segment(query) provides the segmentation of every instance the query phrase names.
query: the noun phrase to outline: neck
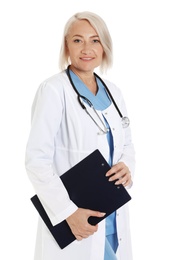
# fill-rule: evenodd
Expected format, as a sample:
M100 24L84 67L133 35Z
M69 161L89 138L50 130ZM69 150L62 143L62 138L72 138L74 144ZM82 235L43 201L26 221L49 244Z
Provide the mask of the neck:
M98 89L95 77L93 72L86 72L78 70L72 67L72 66L71 64L70 68L80 79L89 89L93 94L96 94Z

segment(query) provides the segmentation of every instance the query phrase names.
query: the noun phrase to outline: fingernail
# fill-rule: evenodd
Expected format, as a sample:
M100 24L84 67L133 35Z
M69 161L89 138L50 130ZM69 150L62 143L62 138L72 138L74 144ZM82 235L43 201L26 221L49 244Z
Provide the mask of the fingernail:
M108 177L109 174L107 172L105 176Z
M106 213L104 213L100 212L100 214L102 217L106 215Z

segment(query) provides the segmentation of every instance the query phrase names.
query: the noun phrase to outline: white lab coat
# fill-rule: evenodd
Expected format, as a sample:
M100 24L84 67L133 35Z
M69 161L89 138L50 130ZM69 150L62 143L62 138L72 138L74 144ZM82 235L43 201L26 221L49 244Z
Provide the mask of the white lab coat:
M26 150L26 170L35 190L46 210L53 225L60 223L75 211L77 207L69 198L68 194L59 177L62 174L81 160L93 151L98 148L108 161L109 149L105 134L99 135L99 130L92 120L82 108L78 102L76 94L71 85L65 72L61 72L45 80L40 86L37 92L33 103L32 112L32 124ZM94 235L80 241L75 241L62 250L51 235L43 222L39 218L35 255L35 260L81 260L103 260L104 254L105 230L105 221L103 220L99 225L98 231ZM123 129L121 125L121 119L112 103L110 107L103 111L113 132L114 140L114 162L123 161L128 165L132 175L134 171L134 148L131 139L130 127ZM118 232L119 246L117 254L118 260L132 260L131 245L129 227L128 204L117 210L117 228ZM127 114L123 98L119 89L109 81L105 81L123 115ZM87 107L92 115L97 121L98 119L89 107ZM103 120L101 112L99 114Z

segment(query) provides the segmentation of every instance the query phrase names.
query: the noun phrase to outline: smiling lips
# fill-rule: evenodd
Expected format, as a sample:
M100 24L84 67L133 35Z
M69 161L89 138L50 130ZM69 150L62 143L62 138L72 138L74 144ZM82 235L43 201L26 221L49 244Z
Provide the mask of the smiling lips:
M80 57L81 60L85 61L89 61L95 59L92 57Z

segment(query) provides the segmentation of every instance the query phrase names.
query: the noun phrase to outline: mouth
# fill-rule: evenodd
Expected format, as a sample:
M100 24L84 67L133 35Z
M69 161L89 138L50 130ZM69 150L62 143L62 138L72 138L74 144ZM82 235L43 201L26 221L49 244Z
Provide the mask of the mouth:
M91 57L81 57L80 59L84 61L89 61L95 59Z

